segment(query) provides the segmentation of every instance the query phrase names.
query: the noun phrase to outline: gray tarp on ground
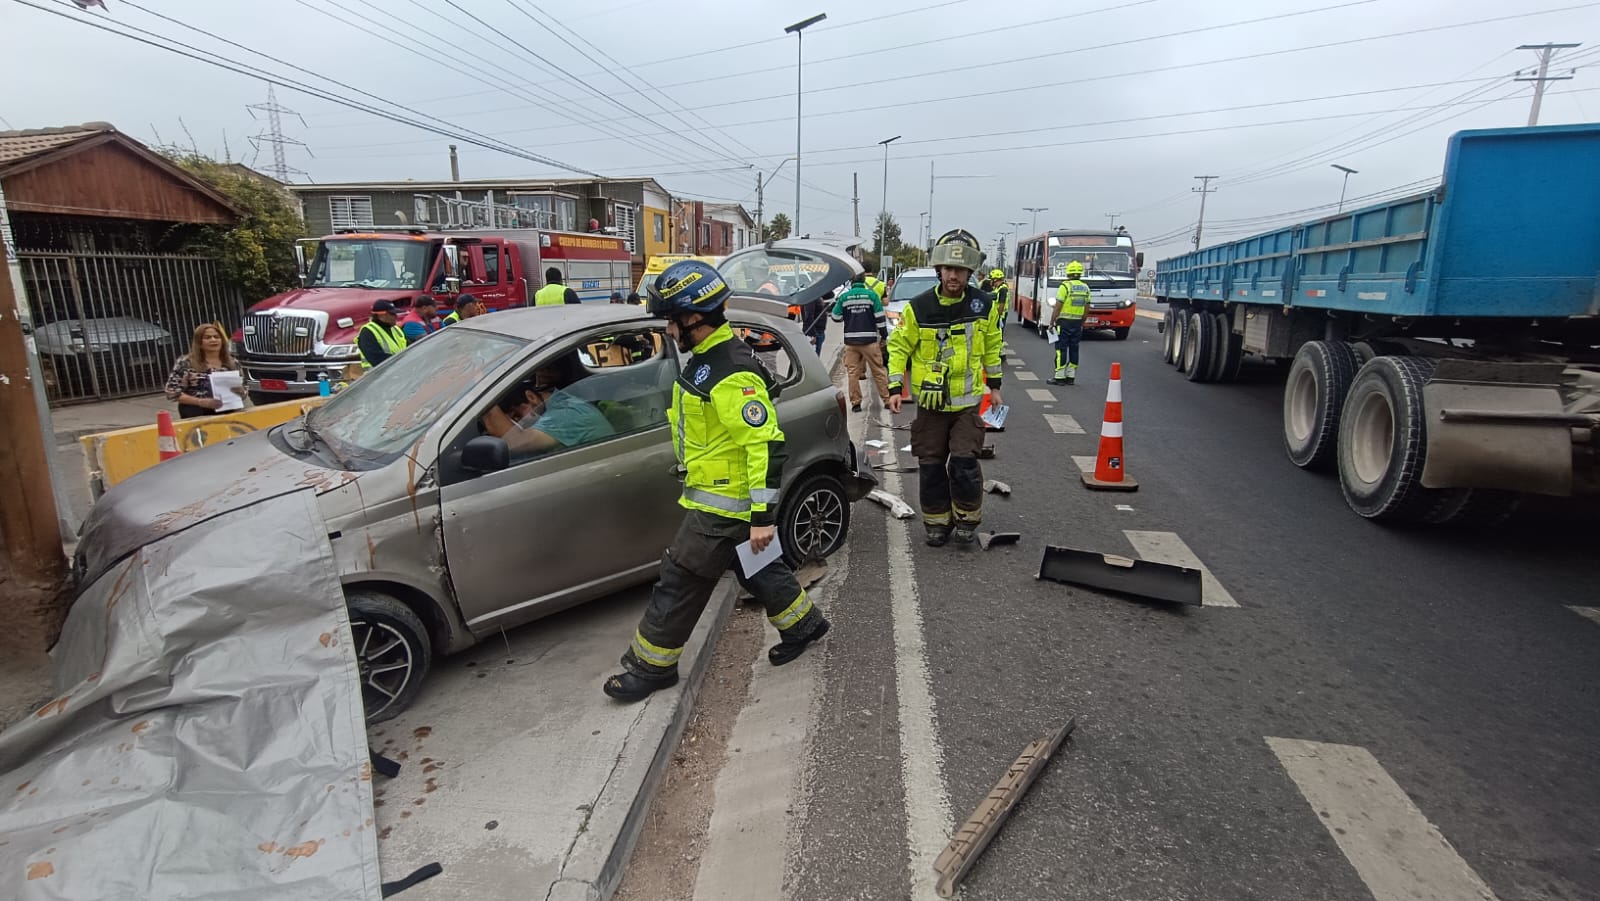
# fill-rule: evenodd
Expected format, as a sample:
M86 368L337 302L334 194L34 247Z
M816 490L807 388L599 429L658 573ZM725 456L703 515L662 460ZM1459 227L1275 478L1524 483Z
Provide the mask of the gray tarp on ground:
M232 512L147 546L111 568L76 601L55 652L57 698L0 737L0 899L33 899L190 899L352 901L381 898L367 743L351 636L332 552L311 492L299 491Z

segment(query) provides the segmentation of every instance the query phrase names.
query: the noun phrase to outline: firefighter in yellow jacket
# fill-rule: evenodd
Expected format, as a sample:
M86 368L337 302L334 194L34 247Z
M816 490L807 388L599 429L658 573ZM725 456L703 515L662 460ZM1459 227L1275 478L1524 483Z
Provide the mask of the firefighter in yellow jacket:
M970 274L981 265L983 255L975 237L959 228L940 236L929 259L939 276L939 284L910 299L890 340L890 410L899 413L907 389L916 393L917 413L911 427L911 446L919 464L920 500L928 545L941 546L953 539L962 545L974 542L982 511L982 472L977 457L984 440L984 428L977 409L986 392L996 406L1001 403L1001 337L992 296L969 285ZM909 365L911 377L909 389L902 380Z
M624 670L605 681L603 692L621 701L636 701L678 682L678 659L720 576L735 562L737 546L747 540L758 554L775 539L780 483L786 454L772 399L777 393L776 381L745 343L735 339L723 312L731 290L715 268L693 259L671 264L648 289L650 314L669 320L668 333L688 357L674 386L669 419L675 449L685 476L680 505L688 510L676 536L663 557L658 581L622 662ZM737 573L739 582L763 605L781 640L767 651L774 666L790 663L827 632L830 625L780 558L754 573Z

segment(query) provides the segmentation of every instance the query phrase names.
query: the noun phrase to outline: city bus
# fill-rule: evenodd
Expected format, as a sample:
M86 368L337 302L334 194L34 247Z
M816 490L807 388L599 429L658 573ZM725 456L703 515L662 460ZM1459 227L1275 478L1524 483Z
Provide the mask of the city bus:
M1091 288L1092 296L1084 328L1111 330L1119 341L1127 338L1136 313L1136 274L1142 266L1143 254L1136 251L1132 237L1121 227L1113 230L1066 229L1048 231L1022 240L1018 244L1016 260L1017 281L1015 310L1017 319L1046 338L1054 317L1057 290L1065 278L1067 265L1075 260L1084 266L1084 280Z

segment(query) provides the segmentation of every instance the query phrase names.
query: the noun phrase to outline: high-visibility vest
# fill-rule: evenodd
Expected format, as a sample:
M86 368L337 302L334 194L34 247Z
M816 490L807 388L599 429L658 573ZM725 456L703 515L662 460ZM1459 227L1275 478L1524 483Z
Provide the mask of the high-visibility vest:
M1085 317L1091 294L1089 286L1083 280L1071 279L1060 284L1057 299L1060 305L1059 319L1081 320Z
M376 320L369 320L359 331L373 334L382 348L392 356L399 353L408 346L408 342L401 327L397 325L391 327L385 326ZM361 356L363 368L370 369L374 364L367 360L366 355L362 351Z
M566 286L559 283L551 283L540 288L535 295L535 306L560 305L565 303Z

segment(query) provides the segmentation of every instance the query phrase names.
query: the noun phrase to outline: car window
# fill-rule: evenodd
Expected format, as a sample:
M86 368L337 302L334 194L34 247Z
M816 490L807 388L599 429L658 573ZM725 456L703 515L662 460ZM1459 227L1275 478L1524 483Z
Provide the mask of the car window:
M482 258L483 284L494 285L499 284L500 266L500 252L498 247L491 245L483 245L482 250Z
M661 328L646 328L586 337L539 355L532 364L516 375L514 383L475 413L474 424L458 442L483 434L498 436L510 444L514 466L621 436L666 426L673 382L679 373L676 357Z
M787 387L798 382L803 374L795 356L795 350L779 333L767 329L753 322L734 319L730 323L737 337L742 338L755 352L758 359L771 371L780 387ZM812 352L808 345L805 352Z
M318 437L326 441L342 461L356 469L384 465L407 451L421 433L428 428L473 385L525 344L521 340L468 328L451 328L439 332L405 350L356 379L349 387L309 414L307 421Z
M785 296L798 293L821 279L827 279L830 268L828 261L816 255L795 250L771 249L744 252L729 258L718 271L735 292Z

